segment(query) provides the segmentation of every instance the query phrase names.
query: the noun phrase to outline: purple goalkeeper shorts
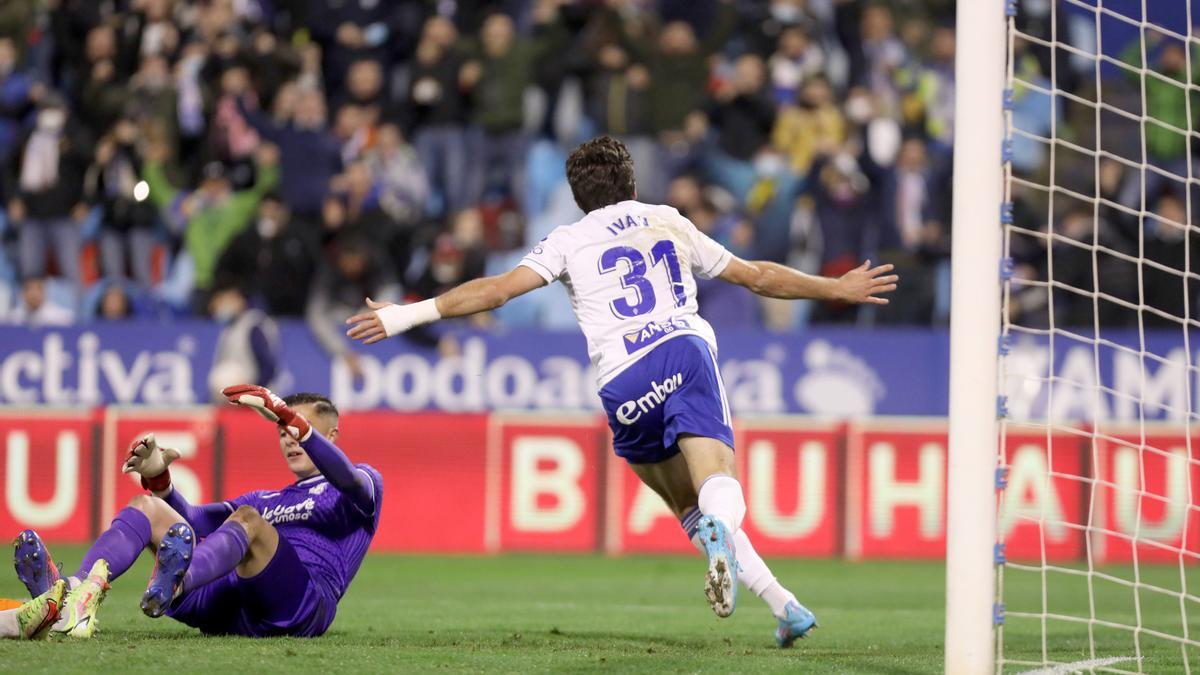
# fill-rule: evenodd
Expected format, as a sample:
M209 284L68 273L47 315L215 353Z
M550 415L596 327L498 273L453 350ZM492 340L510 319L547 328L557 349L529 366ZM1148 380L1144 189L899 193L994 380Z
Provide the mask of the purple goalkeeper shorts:
M336 601L315 582L287 539L280 536L275 554L264 570L254 577L243 579L235 572L193 590L186 591L167 611L167 615L206 634L257 637L287 636L312 637L322 635L332 622L336 611Z

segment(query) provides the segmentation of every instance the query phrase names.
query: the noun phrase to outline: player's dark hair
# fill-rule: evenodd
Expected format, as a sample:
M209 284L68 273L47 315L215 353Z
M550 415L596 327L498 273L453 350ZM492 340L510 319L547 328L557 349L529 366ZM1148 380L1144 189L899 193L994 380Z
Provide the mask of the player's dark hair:
M569 156L566 163L567 176L576 204L586 213L613 204L634 198L636 194L633 161L625 145L620 141L609 136L602 136L581 144Z
M308 392L299 392L290 395L283 398L284 403L290 407L308 404L312 404L317 415L330 416L334 418L339 418L339 413L336 407L328 397L320 394Z

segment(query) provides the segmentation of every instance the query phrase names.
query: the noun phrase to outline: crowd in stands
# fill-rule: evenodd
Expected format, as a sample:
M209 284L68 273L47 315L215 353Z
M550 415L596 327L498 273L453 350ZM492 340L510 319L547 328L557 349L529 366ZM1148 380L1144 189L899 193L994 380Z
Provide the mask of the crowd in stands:
M896 263L905 281L886 308L763 302L720 284L702 286L701 307L714 325L756 325L787 331L818 323L941 325L948 320L951 150L954 132L953 0L916 3L857 0L497 0L5 0L0 6L0 238L0 321L43 325L207 314L222 320L248 306L275 317L306 317L330 353L346 353L339 323L368 297L396 301L427 298L463 281L509 268L550 229L581 217L565 183L564 157L579 141L604 133L624 139L635 159L640 200L669 203L738 255L788 263L809 272L836 276L868 258ZM563 293L542 291L478 322L556 328L574 324Z
M1013 323L1030 329L1065 328L1088 339L1103 338L1109 328L1186 330L1194 325L1200 290L1200 230L1192 223L1200 195L1194 138L1200 106L1195 84L1200 82L1200 30L1187 24L1193 19L1185 4L1154 3L1144 18L1058 3L1056 16L1050 2L1033 12L1023 11L1013 43L1012 134L1009 149L1012 165L1010 229L1007 244L1013 281L1007 316Z

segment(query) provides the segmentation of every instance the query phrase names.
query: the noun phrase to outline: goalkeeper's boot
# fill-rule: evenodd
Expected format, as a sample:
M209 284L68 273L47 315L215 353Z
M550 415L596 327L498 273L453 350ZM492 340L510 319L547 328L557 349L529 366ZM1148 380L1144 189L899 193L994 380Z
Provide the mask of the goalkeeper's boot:
M797 639L804 639L817 625L815 615L805 607L797 602L793 601L788 603L785 608L785 617L778 620L778 626L775 632L776 642L780 648L790 648Z
M195 542L195 537L191 528L185 523L177 523L169 528L158 546L154 570L140 604L142 611L148 616L154 618L162 616L182 591L183 580L192 560Z
M39 640L46 637L59 617L62 609L67 585L65 580L59 579L44 593L21 605L17 612L17 620L20 639L31 640Z
M711 516L704 516L698 522L698 532L708 558L708 568L705 580L705 594L714 613L721 618L730 616L735 611L737 584L737 565L731 532L718 520Z
M66 596L60 620L53 629L74 638L90 638L98 631L97 614L109 588L109 569L107 561L99 558L91 568L87 577Z
M19 579L25 586L31 597L35 598L47 592L61 577L59 568L54 562L46 546L34 530L28 529L18 534L13 542L14 550L14 568Z

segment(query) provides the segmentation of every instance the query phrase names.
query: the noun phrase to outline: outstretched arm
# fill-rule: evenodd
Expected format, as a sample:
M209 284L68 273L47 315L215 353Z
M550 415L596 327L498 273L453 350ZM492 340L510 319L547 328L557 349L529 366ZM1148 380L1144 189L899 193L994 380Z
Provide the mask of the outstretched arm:
M469 281L433 299L407 305L379 303L366 299L371 311L358 314L345 321L351 326L346 333L350 338L372 344L406 331L414 327L441 319L466 316L498 308L514 298L546 285L546 279L528 267L522 265L504 274Z
M869 259L858 267L837 278L810 275L777 263L765 261L745 261L734 256L718 278L742 286L761 296L784 299L809 299L850 303L888 304L888 299L877 296L896 290L899 275L887 274L893 270L893 265L887 264L872 268Z
M375 502L374 485L364 471L357 469L340 449L314 429L308 438L299 442L322 475L355 505L363 514L370 515L375 512Z

